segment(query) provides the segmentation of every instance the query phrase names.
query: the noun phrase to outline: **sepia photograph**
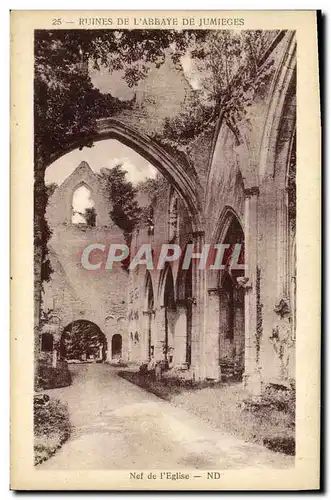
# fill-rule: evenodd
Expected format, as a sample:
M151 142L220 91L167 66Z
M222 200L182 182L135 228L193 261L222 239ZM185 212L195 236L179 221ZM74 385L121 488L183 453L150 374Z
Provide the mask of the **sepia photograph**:
M125 17L91 12L76 15L76 27L50 12L51 25L33 29L33 152L33 302L33 325L29 339L34 361L31 366L32 465L36 474L78 471L122 471L130 488L153 489L153 482L167 480L177 489L180 481L191 483L182 489L192 489L201 479L222 490L218 481L228 471L259 471L267 476L282 471L292 474L296 466L298 393L297 308L297 214L299 210L297 182L297 29L247 29L242 12L196 13L194 17L140 12Z

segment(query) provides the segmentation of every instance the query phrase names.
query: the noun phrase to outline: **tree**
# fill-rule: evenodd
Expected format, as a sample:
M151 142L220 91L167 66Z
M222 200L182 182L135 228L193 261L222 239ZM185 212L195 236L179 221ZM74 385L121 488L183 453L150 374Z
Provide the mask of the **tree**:
M136 199L137 189L133 187L132 183L126 180L126 171L122 169L122 165L118 165L110 169L103 168L99 175L105 190L108 194L111 207L110 216L113 221L123 232L125 240L128 246L130 246L132 233L139 221L141 216L141 210Z
M85 207L85 212L83 215L86 221L87 226L90 227L95 227L96 223L96 212L95 207L87 207L86 209Z
M237 136L237 127L241 120L246 117L248 109L257 93L263 93L271 76L273 69L272 61L264 57L271 42L276 37L284 36L282 32L272 31L267 32L259 30L236 31L226 30L214 30L209 32L203 40L199 40L190 46L190 53L196 72L199 76L199 89L187 101L182 113L166 122L164 132L167 139L171 141L176 148L179 143L185 146L195 137L203 132L213 130L220 115L232 132Z
M102 333L98 327L94 324L84 320L77 320L65 329L61 338L61 356L67 359L82 359L84 355L88 356L91 355L95 357L99 357L99 348L104 345L105 341Z

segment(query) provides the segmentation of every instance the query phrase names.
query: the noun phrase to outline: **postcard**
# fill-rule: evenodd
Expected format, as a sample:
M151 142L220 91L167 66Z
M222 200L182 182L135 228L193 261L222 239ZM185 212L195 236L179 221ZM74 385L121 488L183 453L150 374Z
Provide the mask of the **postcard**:
M320 486L320 242L321 132L316 11L11 11L11 224L12 238L11 295L11 488L15 490L318 490Z

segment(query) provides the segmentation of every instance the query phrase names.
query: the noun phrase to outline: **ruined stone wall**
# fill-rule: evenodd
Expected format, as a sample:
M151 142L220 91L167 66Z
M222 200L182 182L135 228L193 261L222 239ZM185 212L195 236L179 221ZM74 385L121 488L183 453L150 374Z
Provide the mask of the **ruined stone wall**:
M295 376L293 327L295 309L293 304L289 305L290 312L285 322L279 312L275 312L281 301L290 302L295 277L290 276L290 249L295 236L288 236L287 206L287 170L295 129L295 41L292 33L287 33L266 57L264 64L270 68L269 77L247 108L244 116L235 129L220 121L212 138L207 134L200 134L186 149L188 161L196 173L202 194L201 216L204 242L209 243L219 243L227 221L225 216L228 210L238 219L245 236L246 269L243 282L245 297L245 380L256 379L258 386L270 382L287 383ZM206 373L206 367L218 364L218 286L217 275L209 272L205 274L204 297L204 331L200 333L202 373ZM169 211L169 197L165 189L163 194L158 197L155 209L155 229L152 241L158 245L168 241L167 224L167 215ZM142 311L145 306L144 302L146 270L142 268L131 276L132 293L130 307ZM180 240L182 247L185 242L189 220L183 209L181 219ZM154 290L160 291L161 275L151 270ZM136 242L149 241L147 234L141 228ZM283 342L289 323L292 330L291 338ZM139 318L136 328L144 329L144 319ZM155 301L157 307L162 305L162 298L159 294ZM281 332L278 339L273 338L275 327ZM177 278L175 265L173 266L175 283ZM244 339L235 338L236 343Z
M80 319L89 320L97 324L106 335L108 344L108 356L111 357L111 337L116 333L120 333L123 337L124 351L127 343L127 295L128 275L119 264L112 270L105 270L106 253L110 243L124 243L123 232L110 220L108 200L92 171L85 164L76 169L70 177L59 187L55 191L49 201L46 215L52 234L48 244L50 253L50 260L53 271L49 283L44 284L43 308L53 310L54 314L60 318L61 322L60 328L63 328L72 321ZM88 227L71 223L71 207L73 191L82 183L92 190L97 216L96 227ZM81 254L89 244L100 243L106 246L105 255L95 250L90 259L95 263L102 261L101 269L93 271L85 269L81 262Z

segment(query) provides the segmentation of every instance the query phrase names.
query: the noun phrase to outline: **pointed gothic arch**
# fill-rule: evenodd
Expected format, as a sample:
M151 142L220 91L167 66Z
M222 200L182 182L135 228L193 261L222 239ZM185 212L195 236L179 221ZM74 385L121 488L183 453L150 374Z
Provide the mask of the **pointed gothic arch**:
M202 216L201 203L199 193L200 188L197 175L194 169L187 161L182 158L180 159L168 152L151 138L145 136L136 129L117 118L105 118L97 121L97 129L94 135L90 138L93 142L110 139L115 139L137 152L160 171L164 176L176 189L186 206L191 219L194 230L202 230ZM67 144L66 148L52 154L46 168L57 159L75 149L81 148L79 140L73 140ZM137 116L137 127L138 129L139 118Z

